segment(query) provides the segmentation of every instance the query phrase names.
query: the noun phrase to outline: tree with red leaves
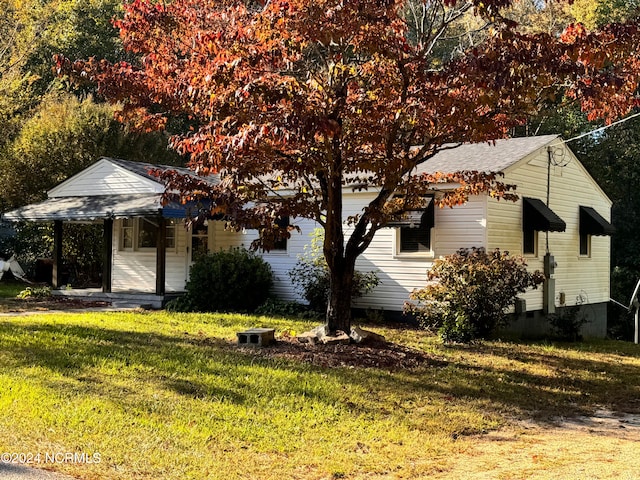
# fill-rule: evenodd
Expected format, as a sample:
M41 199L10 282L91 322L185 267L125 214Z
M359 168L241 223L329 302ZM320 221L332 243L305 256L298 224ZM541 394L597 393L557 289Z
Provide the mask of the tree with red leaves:
M218 187L170 174L164 178L170 188L182 191L185 198L208 196L216 213L224 213L232 226L259 228L261 246L268 249L275 239L290 234L277 219L287 216L312 219L324 229L324 253L331 275L331 291L326 319L328 330L350 331L350 295L356 258L365 251L378 230L405 212L423 207L425 197L441 184L456 185L437 198L441 207L462 204L470 195L485 192L499 198L514 199L513 186L503 185L495 175L481 172L417 174L417 168L440 151L467 142L486 142L505 137L544 104L562 96L579 103L590 117L613 120L637 106L640 36L636 23L615 24L594 32L573 24L560 36L524 33L504 13L513 0L268 0L264 5L241 0L136 0L125 5L124 18L116 22L126 49L140 56L139 64L57 60L59 72L96 82L101 95L122 105L121 119L142 129L161 129L170 116L182 117L191 125L189 132L173 137L172 147L189 158L191 168L203 175L215 172L222 178ZM375 197L357 216L343 218L343 192L356 188L375 192ZM463 30L471 18L477 26L473 32ZM473 37L474 41L463 45L460 40Z

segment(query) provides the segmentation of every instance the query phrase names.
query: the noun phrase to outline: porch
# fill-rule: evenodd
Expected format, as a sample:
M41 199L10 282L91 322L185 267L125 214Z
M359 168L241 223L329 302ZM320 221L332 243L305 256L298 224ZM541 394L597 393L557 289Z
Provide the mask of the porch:
M160 309L164 307L167 302L175 298L179 297L182 293L173 293L160 295L153 293L137 292L133 291L113 292L105 292L100 288L64 289L52 289L52 295L60 297L64 297L87 301L100 301L109 302L113 307L122 308L133 308Z

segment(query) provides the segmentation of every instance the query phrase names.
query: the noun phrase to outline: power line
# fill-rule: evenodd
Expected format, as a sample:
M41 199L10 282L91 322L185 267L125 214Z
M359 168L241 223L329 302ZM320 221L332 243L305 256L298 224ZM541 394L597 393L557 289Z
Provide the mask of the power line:
M623 123L632 119L636 117L640 116L640 112L639 112L627 117L619 120L607 125L597 128L585 133L579 135L570 139L561 141L565 144L567 144L571 142L590 135L594 134L594 133L603 131L609 128L619 124Z

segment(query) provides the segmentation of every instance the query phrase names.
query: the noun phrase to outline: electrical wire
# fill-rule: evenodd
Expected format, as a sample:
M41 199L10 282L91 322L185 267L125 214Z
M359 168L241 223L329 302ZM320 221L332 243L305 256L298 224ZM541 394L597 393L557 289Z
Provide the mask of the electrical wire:
M632 119L640 116L640 112L634 114L619 120L611 123L611 124L596 128L590 131L576 136L567 140L560 139L558 144L568 144L569 143L593 134L597 132L601 132L609 128L628 121ZM557 144L553 144L549 146L555 146Z

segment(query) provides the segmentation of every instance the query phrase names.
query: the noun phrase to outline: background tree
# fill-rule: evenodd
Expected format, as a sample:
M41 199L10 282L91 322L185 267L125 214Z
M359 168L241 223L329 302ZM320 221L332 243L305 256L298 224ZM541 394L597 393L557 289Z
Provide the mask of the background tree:
M46 198L46 191L103 156L122 157L154 163L178 164L182 162L178 154L167 149L168 137L166 133L143 133L130 131L113 118L114 106L95 102L90 88L64 93L65 84L56 77L52 68L52 55L59 52L74 56L95 56L117 60L127 58L116 30L110 22L121 13L121 0L0 0L0 184L0 212ZM83 225L66 225L62 254L73 285L82 285L100 272L102 235L99 227ZM22 265L32 273L36 259L48 256L52 242L51 226L45 224L31 225L18 225L18 236L10 238L0 250L18 254Z
M179 156L167 149L168 138L167 134L144 134L129 131L113 120L113 106L96 103L90 89L79 90L69 94L63 93L64 84L55 76L52 66L52 55L59 52L74 56L96 56L114 61L127 58L116 30L110 22L121 13L121 0L0 0L0 177L3 187L0 191L0 212L46 197L46 190L82 169L102 156L121 156L134 160L174 164L181 163Z
M504 137L547 102L562 96L575 102L593 118L613 119L628 112L638 101L636 96L640 35L636 24L617 24L590 33L579 25L570 26L561 37L548 33L529 34L503 15L511 0L454 1L288 0L273 0L261 6L238 1L176 0L168 4L139 0L126 5L123 20L117 23L125 49L141 57L140 66L102 61L74 62L58 57L59 69L98 82L98 93L124 106L120 117L143 129L162 129L170 115L187 116L192 120L192 132L172 138L172 147L190 158L190 166L201 173L219 172L223 180L217 188L207 190L205 184L174 176L165 176L171 188L180 188L190 197L199 191L213 199L214 210L226 213L232 226L258 228L265 248L279 236L288 235L276 220L285 216L311 218L326 231L323 250L331 275L331 292L327 314L328 330L350 330L350 297L356 258L365 250L378 230L406 211L424 207L424 195L434 192L443 181L460 187L438 193L439 205L464 203L468 195L486 191L499 198L513 198L509 186L500 184L494 176L474 171L446 175L419 173L418 167L441 150L463 142L482 142ZM373 191L374 199L344 225L343 221L343 191L346 187ZM479 33L476 27L464 32L471 14L480 20L481 37L467 43L473 47L448 54L442 44Z
M166 140L161 133L144 135L134 132L128 132L114 117L113 107L107 104L96 104L90 97L82 101L70 94L54 91L43 98L30 117L25 120L17 136L5 150L5 155L0 158L0 182L3 186L0 196L0 205L7 209L46 199L46 191L90 165L102 156L123 156L132 160L155 162L160 158L174 164L180 160L175 153L166 152Z

